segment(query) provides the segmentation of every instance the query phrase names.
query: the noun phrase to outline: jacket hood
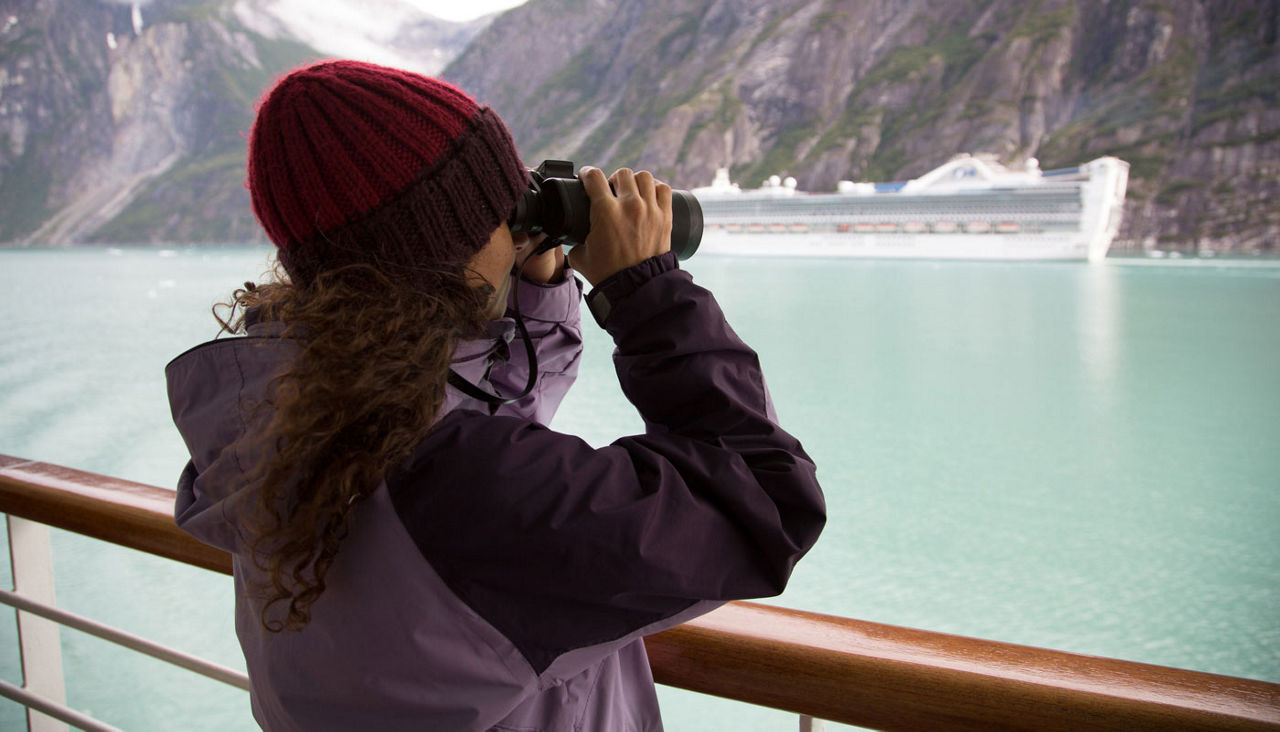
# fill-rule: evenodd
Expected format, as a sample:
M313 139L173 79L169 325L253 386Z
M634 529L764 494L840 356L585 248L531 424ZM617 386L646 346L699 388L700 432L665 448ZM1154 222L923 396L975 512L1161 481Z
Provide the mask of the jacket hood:
M198 539L233 553L243 553L247 546L238 512L256 510L257 495L253 488L255 468L270 457L269 447L254 437L263 433L271 418L272 410L258 408L269 395L272 381L287 369L298 348L294 341L283 337L284 325L276 321L259 320L256 308L246 311L247 336L209 341L174 358L165 368L172 417L192 456L178 481L175 511L176 524ZM509 317L490 322L483 338L458 342L452 355L453 370L472 383L490 390L489 371L493 358L506 362L516 325ZM484 410L488 407L451 387L436 419L460 408ZM575 279L571 284L556 289L559 299L580 297ZM544 398L552 410L559 399Z
M270 411L257 408L268 395L272 380L285 369L296 351L294 342L262 332L265 326L250 327L249 336L208 342L183 353L165 367L171 413L191 457L178 482L175 514L178 525L201 541L234 553L242 553L246 541L234 519L243 510L253 510L257 497L251 489L254 470L268 456L266 446L252 436L260 434L270 420Z

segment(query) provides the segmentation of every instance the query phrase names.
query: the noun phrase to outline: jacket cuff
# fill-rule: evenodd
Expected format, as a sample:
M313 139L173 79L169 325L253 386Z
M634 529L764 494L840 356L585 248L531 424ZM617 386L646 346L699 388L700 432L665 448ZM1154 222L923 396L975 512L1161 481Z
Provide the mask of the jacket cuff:
M610 314L615 306L650 280L664 273L679 269L676 253L669 251L663 254L649 259L618 272L599 283L586 297L587 305L598 324L603 328Z
M518 291L521 316L526 319L552 323L565 322L575 318L575 312L581 296L582 286L580 281L575 277L572 269L566 265L563 271L563 281L553 284L540 284L527 281L520 278L514 278L514 286L508 300L508 311L514 311L514 295Z

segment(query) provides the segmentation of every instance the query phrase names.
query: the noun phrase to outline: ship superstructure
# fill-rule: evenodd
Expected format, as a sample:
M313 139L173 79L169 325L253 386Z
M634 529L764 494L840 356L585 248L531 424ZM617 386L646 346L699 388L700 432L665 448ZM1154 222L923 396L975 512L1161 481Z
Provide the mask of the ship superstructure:
M1104 258L1119 228L1128 176L1128 164L1114 157L1103 157L1073 168L1042 171L1033 157L1019 171L1006 168L988 156L960 155L917 179L893 183L856 183L843 180L832 194L798 192L795 179L772 177L759 189L743 190L729 181L728 170L720 170L711 186L694 189L703 209L705 230L700 253L772 256L811 256L976 259L1056 259L1097 261Z

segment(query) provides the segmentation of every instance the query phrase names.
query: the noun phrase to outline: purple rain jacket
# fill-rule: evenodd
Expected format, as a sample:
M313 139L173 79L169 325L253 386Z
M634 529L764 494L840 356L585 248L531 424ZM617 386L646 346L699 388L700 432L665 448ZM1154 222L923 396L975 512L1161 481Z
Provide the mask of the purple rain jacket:
M251 560L238 517L255 503L244 468L264 456L255 435L264 417L250 408L294 352L290 342L271 335L273 323L255 324L246 337L217 340L190 349L166 368L172 413L192 456L177 486L176 522L196 538L233 553L237 632L247 663L254 717L269 730L661 730L662 723L642 638L714 609L726 600L777 595L783 590L795 562L813 545L825 521L825 504L812 464L795 438L776 425L756 354L732 332L711 293L697 286L669 253L618 273L591 292L610 306L605 325L617 345L614 358L620 386L645 420L646 432L598 449L544 426L575 376L581 346L576 279L545 288L521 282L521 306L538 350L539 392L497 412L456 392L416 452L359 506L307 626L300 632L269 633L261 626L257 584L264 577ZM454 367L475 384L517 394L528 374L521 343L510 344L511 321L496 321L491 340L459 344Z

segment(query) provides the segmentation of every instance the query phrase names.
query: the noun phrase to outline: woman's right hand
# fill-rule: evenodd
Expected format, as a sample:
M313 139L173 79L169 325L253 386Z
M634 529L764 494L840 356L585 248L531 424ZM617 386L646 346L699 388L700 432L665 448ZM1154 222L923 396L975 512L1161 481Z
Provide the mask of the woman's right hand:
M591 203L590 216L590 231L584 244L569 251L569 263L593 285L624 269L669 251L672 225L671 186L656 180L648 171L634 172L627 168L618 169L607 181L601 169L585 166L578 172Z

